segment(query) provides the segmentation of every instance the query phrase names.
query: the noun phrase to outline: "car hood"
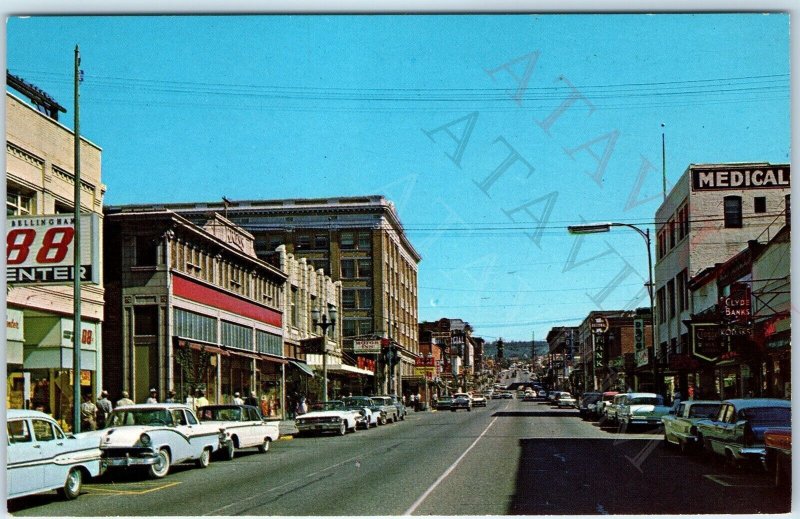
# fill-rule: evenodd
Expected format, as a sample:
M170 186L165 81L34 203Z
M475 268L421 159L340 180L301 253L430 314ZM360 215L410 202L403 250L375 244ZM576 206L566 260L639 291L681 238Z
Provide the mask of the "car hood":
M308 418L323 418L342 417L348 414L356 413L356 411L316 411L296 416L297 419Z

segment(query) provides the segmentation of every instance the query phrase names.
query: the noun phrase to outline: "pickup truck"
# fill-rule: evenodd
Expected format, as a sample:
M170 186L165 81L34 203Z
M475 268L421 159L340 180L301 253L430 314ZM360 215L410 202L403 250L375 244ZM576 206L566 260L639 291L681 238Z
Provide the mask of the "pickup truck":
M699 447L696 424L699 420L716 416L720 406L721 402L712 400L689 400L681 402L677 407L670 410L668 414L661 417L664 428L664 438L665 446L677 445L682 453L686 453L688 449Z
M661 417L669 413L670 407L663 405L663 397L654 393L628 393L626 399L617 407L617 420L623 429L633 425L648 425L661 426L662 422Z

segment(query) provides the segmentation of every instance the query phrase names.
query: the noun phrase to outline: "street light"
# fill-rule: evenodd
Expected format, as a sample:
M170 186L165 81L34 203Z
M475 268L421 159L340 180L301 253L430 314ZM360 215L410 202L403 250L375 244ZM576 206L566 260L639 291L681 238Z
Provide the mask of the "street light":
M656 354L656 342L657 338L656 334L654 300L654 290L651 245L649 229L643 230L634 225L630 224L611 222L599 223L570 226L567 227L569 234L588 234L608 232L614 227L627 227L637 232L645 241L647 250L648 266L648 281L647 285L651 312L652 358L654 383L654 389L657 394L660 394L660 385Z
M331 307L328 311L328 314L322 314L320 319L321 312L318 306L312 309L312 321L315 326L319 326L323 330L322 343L323 349L322 353L323 359L323 387L324 401L328 401L328 389L327 366L327 328L335 326L337 311L335 307ZM328 316L330 316L330 320L328 320Z

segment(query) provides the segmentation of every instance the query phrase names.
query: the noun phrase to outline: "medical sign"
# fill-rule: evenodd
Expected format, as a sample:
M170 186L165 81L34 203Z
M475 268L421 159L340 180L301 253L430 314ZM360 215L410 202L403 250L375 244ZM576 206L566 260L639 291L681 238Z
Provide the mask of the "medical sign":
M7 216L6 258L7 284L12 285L72 284L75 278L74 257L75 230L74 217L68 214L34 216ZM99 218L97 214L82 215L80 229L81 237L79 277L81 281L99 284L99 241L100 237Z

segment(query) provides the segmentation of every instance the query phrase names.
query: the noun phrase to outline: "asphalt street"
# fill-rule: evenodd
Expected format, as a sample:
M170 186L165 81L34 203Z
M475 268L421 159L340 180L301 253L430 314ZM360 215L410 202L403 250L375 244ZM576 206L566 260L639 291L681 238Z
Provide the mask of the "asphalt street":
M623 434L580 419L576 410L557 410L542 402L513 400L490 400L488 407L466 412L411 412L405 421L343 436L305 437L275 442L268 453L240 452L233 461L215 461L205 470L190 465L178 465L162 480L147 480L135 474L109 473L85 486L84 493L76 501L63 502L54 493L19 499L9 503L9 511L18 516L83 516L318 515L549 515L576 514L781 513L790 511L790 496L772 488L765 473L733 470L700 458L684 456L662 445L660 432L634 431Z

